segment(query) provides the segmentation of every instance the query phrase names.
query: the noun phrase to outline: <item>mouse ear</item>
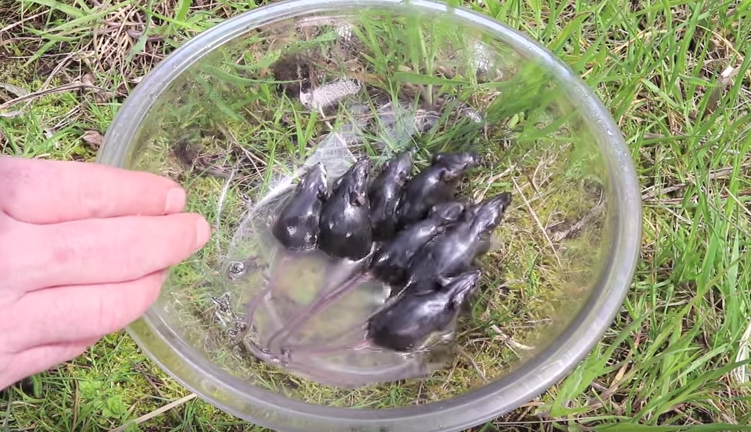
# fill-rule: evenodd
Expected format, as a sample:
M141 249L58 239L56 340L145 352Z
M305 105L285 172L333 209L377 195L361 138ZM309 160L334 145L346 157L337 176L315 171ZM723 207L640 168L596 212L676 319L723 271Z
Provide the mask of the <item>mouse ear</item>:
M453 310L457 310L461 309L464 303L469 296L471 290L462 290L455 293L451 298L451 307Z
M458 177L457 173L449 170L442 170L440 174L440 180L448 183L452 182L458 178Z
M350 195L350 203L356 206L364 206L367 202L367 196L365 192L356 192L352 191L349 195Z
M452 280L444 276L438 276L436 279L441 288L445 288L450 282Z
M333 181L332 186L332 190L337 189L340 185L342 181L344 176L340 176Z
M328 199L329 193L329 189L327 184L324 184L319 187L318 193L318 197L320 200L324 200Z
M472 283L467 285L453 293L451 299L452 307L456 310L460 309L463 305L468 299L475 292L477 287L477 283Z

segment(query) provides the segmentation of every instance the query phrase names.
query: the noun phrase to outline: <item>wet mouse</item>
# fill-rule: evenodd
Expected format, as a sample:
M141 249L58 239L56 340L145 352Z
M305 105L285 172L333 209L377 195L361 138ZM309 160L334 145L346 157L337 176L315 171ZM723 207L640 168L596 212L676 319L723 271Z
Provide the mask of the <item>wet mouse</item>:
M345 258L353 261L357 261L367 256L370 252L372 244L372 230L369 215L369 200L366 191L368 183L371 163L369 158L365 157L360 159L347 170L340 178L336 180L330 196L323 206L320 218L319 248L324 252L335 258Z
M474 269L453 277L436 279L436 288L424 294L408 293L389 307L377 314L371 319L368 331L368 338L377 346L401 352L408 352L421 347L429 336L434 333L446 330L460 312L464 303L476 289L480 274L480 270Z
M429 241L444 230L451 223L458 220L465 211L465 204L458 202L449 202L436 205L432 208L428 217L399 232L392 241L384 245L374 253L369 272L377 279L392 286L401 286L406 280L406 272L413 255L418 251Z
M420 281L433 279L439 276L450 276L464 271L471 266L476 257L488 247L488 240L493 231L499 224L505 211L511 203L511 195L507 193L501 193L477 205L469 212L449 229L430 240L413 258L408 270L407 291L422 291Z
M385 241L393 238L397 228L396 209L402 189L413 169L413 157L411 151L405 151L395 156L386 163L378 176L373 180L368 191L370 202L370 216L374 241Z
M490 199L470 207L468 206L465 214L476 214L481 207L489 221L488 228L479 234L479 245L477 255L483 255L489 251L492 245L492 235L495 228L499 225L502 218L511 202L511 196L507 193L503 193L493 197Z
M406 227L424 218L430 209L437 204L451 200L454 196L458 184L463 174L468 170L474 167L479 163L479 159L475 153L468 152L464 153L439 153L433 157L431 165L417 174L404 185L397 208L397 218L400 229Z
M323 206L328 196L328 187L326 171L322 164L318 163L310 168L300 180L292 196L285 204L272 226L272 233L286 249L296 251L309 250L317 247L319 235L319 220Z
M479 163L479 157L477 153L472 151L467 152L456 152L452 153L446 152L436 153L431 160L431 164L437 164L449 167L458 167L465 170L477 166Z

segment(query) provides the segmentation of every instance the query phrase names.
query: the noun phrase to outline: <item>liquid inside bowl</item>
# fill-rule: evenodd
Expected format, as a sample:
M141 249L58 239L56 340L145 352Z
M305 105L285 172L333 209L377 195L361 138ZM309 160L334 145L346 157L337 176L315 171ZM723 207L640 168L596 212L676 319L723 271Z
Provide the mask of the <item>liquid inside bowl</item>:
M550 75L549 69L465 21L418 9L400 12L378 7L349 7L340 11L274 18L211 50L180 73L160 94L135 133L124 166L170 176L189 190L188 210L203 213L215 228L213 241L173 271L152 311L204 360L234 376L237 388L263 388L296 400L329 406L383 408L405 407L449 399L500 378L546 348L574 318L596 284L610 246L608 191L612 188L597 139L570 98L567 84ZM476 149L484 162L463 181L459 194L476 202L501 192L511 192L514 201L494 235L492 250L478 261L482 276L477 294L451 336L455 349L410 357L388 352L354 360L350 357L305 357L305 363L319 361L327 376L301 376L297 371L257 360L244 345L233 343L244 327L248 301L262 291L281 251L269 238L268 223L276 207L308 165L323 160L331 179L364 154L380 163L405 148L418 147L417 166L424 167L434 152ZM326 266L326 256L312 255L283 271L284 283L263 305L254 324L283 327L320 294L319 280L338 269ZM300 343L320 344L321 338L358 323L383 301L382 287L364 284L316 319L307 322ZM360 376L374 370L391 379L352 388L336 376Z

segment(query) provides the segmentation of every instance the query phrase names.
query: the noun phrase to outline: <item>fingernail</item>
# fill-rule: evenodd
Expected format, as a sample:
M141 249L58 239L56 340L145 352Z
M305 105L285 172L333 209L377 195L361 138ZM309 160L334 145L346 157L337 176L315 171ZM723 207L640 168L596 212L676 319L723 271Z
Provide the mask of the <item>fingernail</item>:
M165 213L169 214L179 212L183 209L186 203L186 194L183 188L174 188L168 191L167 196L165 209Z
M201 218L197 221L196 250L201 248L209 239L211 235L211 231L210 227L204 218Z

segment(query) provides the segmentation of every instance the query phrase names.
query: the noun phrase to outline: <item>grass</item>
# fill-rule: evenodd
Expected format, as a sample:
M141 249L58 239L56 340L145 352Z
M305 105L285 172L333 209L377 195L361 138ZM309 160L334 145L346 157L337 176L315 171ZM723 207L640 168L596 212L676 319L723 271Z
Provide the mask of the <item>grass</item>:
M685 430L705 423L701 430L732 431L751 423L748 380L735 362L745 359L750 317L748 288L749 198L749 61L744 48L751 40L750 2L619 1L484 1L468 5L523 31L546 45L583 77L609 107L626 138L639 172L645 206L642 257L629 297L605 338L573 373L541 397L477 430L642 430ZM9 108L23 113L0 118L0 144L6 154L63 159L93 160L96 150L91 131L104 133L124 96L159 59L196 33L254 5L249 2L155 1L106 2L97 8L80 1L24 1L0 5L0 57L0 81L35 93L77 82L92 82L97 87L49 94ZM11 430L109 430L161 408L189 393L156 368L122 332L107 337L78 359L34 378L35 389L27 394L12 390L0 399L0 424ZM560 273L555 271L551 251L542 251L540 260L517 239L535 236L533 245L546 244L521 195L535 180L525 180L545 154L552 163L542 171L556 172L565 144L551 139L544 152L527 113L508 100L530 103L528 98L489 98L477 102L509 129L516 131L507 158L523 168L493 183L497 190L512 190L517 200L504 229L509 239L503 253L506 275L485 271L486 286L506 282L507 297L495 300L499 316L483 316L479 305L465 340L487 339L468 346L480 367L487 370L497 354L483 347L493 335L490 322L524 342L523 332L511 333L515 325L547 314L548 286L560 286ZM300 145L318 134L319 117L259 87L244 102L259 109L242 111L233 106L214 118L190 105L175 106L169 130L184 130L196 142L195 127L220 126L237 142L262 132L263 142L283 160L299 161ZM138 430L257 430L195 398L141 423ZM374 55L361 73L390 74L395 81L446 88L477 89L472 82L453 87L424 77L438 70L431 62L404 71L391 66L419 64L432 45L419 45L404 58ZM297 395L348 404L363 400L383 406L413 403L415 388L390 386L360 393L335 392L304 381ZM543 224L575 221L583 213L553 184L542 183L547 199L529 202ZM213 221L217 216L214 203L223 183L221 179L187 174L174 162L164 174L178 176L198 192L190 201ZM477 377L472 366L461 363L449 380L453 386L471 385ZM273 179L248 169L240 178L258 194ZM228 223L238 218L240 196L230 192L221 218ZM191 260L175 275L198 283L206 270ZM550 181L578 178L579 191L598 174L562 171ZM223 68L235 81L211 82L214 91L233 91L242 73ZM204 139L212 153L206 159L231 164L225 148ZM230 241L221 235L218 249L214 242L202 252L210 259ZM261 64L274 47L263 53L248 53L251 66ZM0 87L0 104L17 96L11 86ZM186 100L202 98L205 88L191 88ZM538 146L527 160L513 151ZM190 301L211 304L207 291ZM186 313L186 328L194 328L197 318ZM587 256L574 253L564 258L574 262ZM419 40L420 35L403 32L405 40ZM285 109L264 110L270 101ZM248 369L236 360L237 373ZM497 173L480 172L488 178Z

